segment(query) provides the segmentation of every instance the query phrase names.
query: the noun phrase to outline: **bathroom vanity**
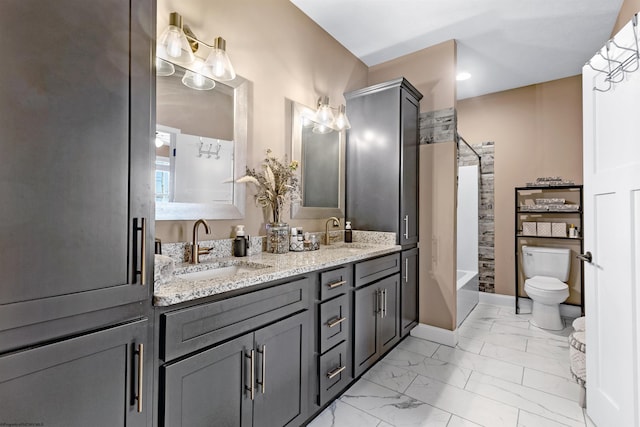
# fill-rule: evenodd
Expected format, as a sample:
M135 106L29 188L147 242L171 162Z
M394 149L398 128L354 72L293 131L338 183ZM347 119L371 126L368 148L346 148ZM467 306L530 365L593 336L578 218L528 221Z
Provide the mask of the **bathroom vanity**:
M154 363L156 411L154 424L161 426L236 425L279 426L303 424L330 402L399 341L401 332L400 291L400 246L390 244L340 243L312 252L277 255L262 253L240 259L206 261L197 268L201 271L216 270L221 265L252 266L231 277L224 276L193 280L175 275L175 279L157 285L154 296L156 329L154 337L157 353Z

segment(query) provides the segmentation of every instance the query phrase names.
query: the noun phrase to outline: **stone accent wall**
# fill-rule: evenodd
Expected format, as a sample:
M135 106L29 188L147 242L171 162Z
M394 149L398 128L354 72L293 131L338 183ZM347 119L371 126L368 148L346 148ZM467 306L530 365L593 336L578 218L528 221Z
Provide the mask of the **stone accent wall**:
M448 108L419 114L419 124L420 144L425 144L443 142L449 142L455 140L457 121L457 117L454 108Z
M474 150L481 156L479 208L479 290L488 293L494 293L495 273L494 239L495 239L494 206L494 142L484 142L480 144L471 144ZM478 159L464 143L460 143L458 166L477 165Z

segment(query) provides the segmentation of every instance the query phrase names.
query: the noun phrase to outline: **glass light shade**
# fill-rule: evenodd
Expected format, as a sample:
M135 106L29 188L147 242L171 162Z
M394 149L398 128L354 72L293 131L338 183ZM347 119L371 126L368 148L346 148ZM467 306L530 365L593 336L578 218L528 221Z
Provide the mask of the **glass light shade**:
M197 90L212 90L215 86L215 82L211 79L199 73L187 70L182 80L183 84L188 87Z
M168 57L174 58L179 61L189 63L194 60L194 55L182 28L182 17L178 14L174 12L170 14L170 24L163 32L158 39L158 51L164 51Z
M339 131L345 130L346 129L350 129L351 127L350 123L346 115L346 109L345 105L340 105L338 115L335 120L334 123L334 127Z
M198 90L212 90L215 86L215 82L210 78L201 73L205 71L204 68L204 63L201 59L196 57L194 61L191 65L191 70L187 70L184 75L182 79L182 83L186 86L193 89Z
M316 117L317 117L317 122L320 124L328 127L333 125L334 120L334 116L328 104L321 104L318 109Z
M156 75L164 77L173 75L175 73L175 69L174 65L169 62L157 57L156 58Z
M312 132L318 134L326 134L331 132L334 130L329 126L317 123L313 126Z
M211 73L216 80L223 81L228 81L233 80L236 76L236 74L229 58L226 52L226 43L224 39L220 37L217 37L214 42L214 46L204 64L210 69Z

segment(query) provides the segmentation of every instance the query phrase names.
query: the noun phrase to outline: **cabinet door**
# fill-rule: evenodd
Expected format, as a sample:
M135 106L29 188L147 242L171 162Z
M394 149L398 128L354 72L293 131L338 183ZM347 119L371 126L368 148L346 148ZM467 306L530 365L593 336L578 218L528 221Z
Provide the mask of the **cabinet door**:
M379 356L383 354L398 342L400 335L400 278L399 273L381 280L377 283L377 287L382 291L381 300L382 315L378 317L378 343L379 347L378 352Z
M418 121L419 103L409 92L403 89L401 93L402 97L401 106L401 144L402 148L401 185L400 210L401 210L399 232L401 245L418 243L418 182L419 148Z
M151 222L150 101L152 84L151 37L155 15L152 0L63 0L51 1L29 0L3 0L0 16L0 56L12 65L0 68L0 149L4 160L0 172L0 200L4 201L0 214L0 331L138 301L149 297L149 286L140 286L141 252L142 233L134 230L134 218L145 218ZM152 232L146 234L146 248L151 248ZM52 331L53 336L76 332L72 330ZM151 267L152 251L147 251L146 264ZM152 268L146 268L146 281L152 278Z
M307 370L313 361L308 340L311 322L309 312L305 311L255 332L256 364L256 398L254 402L254 426L298 426L307 418L308 392L308 379Z
M146 344L147 320L135 322L0 357L0 419L10 425L44 425L53 427L120 426L146 426L146 411L151 409L148 387L142 386L142 412L138 412L138 395L140 382L149 384L143 376L151 374L150 370L141 370L139 346Z
M354 291L354 367L354 376L358 377L361 373L375 362L378 354L378 339L376 331L380 308L380 299L379 290L377 282L364 287L358 288Z
M160 369L164 377L164 417L161 424L168 427L199 427L218 426L227 427L251 425L252 403L250 392L246 389L250 386L251 376L251 362L250 355L253 348L253 334L248 334L177 362L169 364Z
M401 321L400 325L401 331L401 336L405 337L418 322L418 248L402 252L401 296Z

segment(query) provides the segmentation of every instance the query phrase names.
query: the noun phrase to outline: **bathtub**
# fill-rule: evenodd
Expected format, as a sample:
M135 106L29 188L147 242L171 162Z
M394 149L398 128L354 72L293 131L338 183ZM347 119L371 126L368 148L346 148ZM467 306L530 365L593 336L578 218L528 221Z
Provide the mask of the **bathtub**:
M478 302L479 298L478 292L478 272L472 271L458 270L456 279L457 289L457 326L459 327Z

